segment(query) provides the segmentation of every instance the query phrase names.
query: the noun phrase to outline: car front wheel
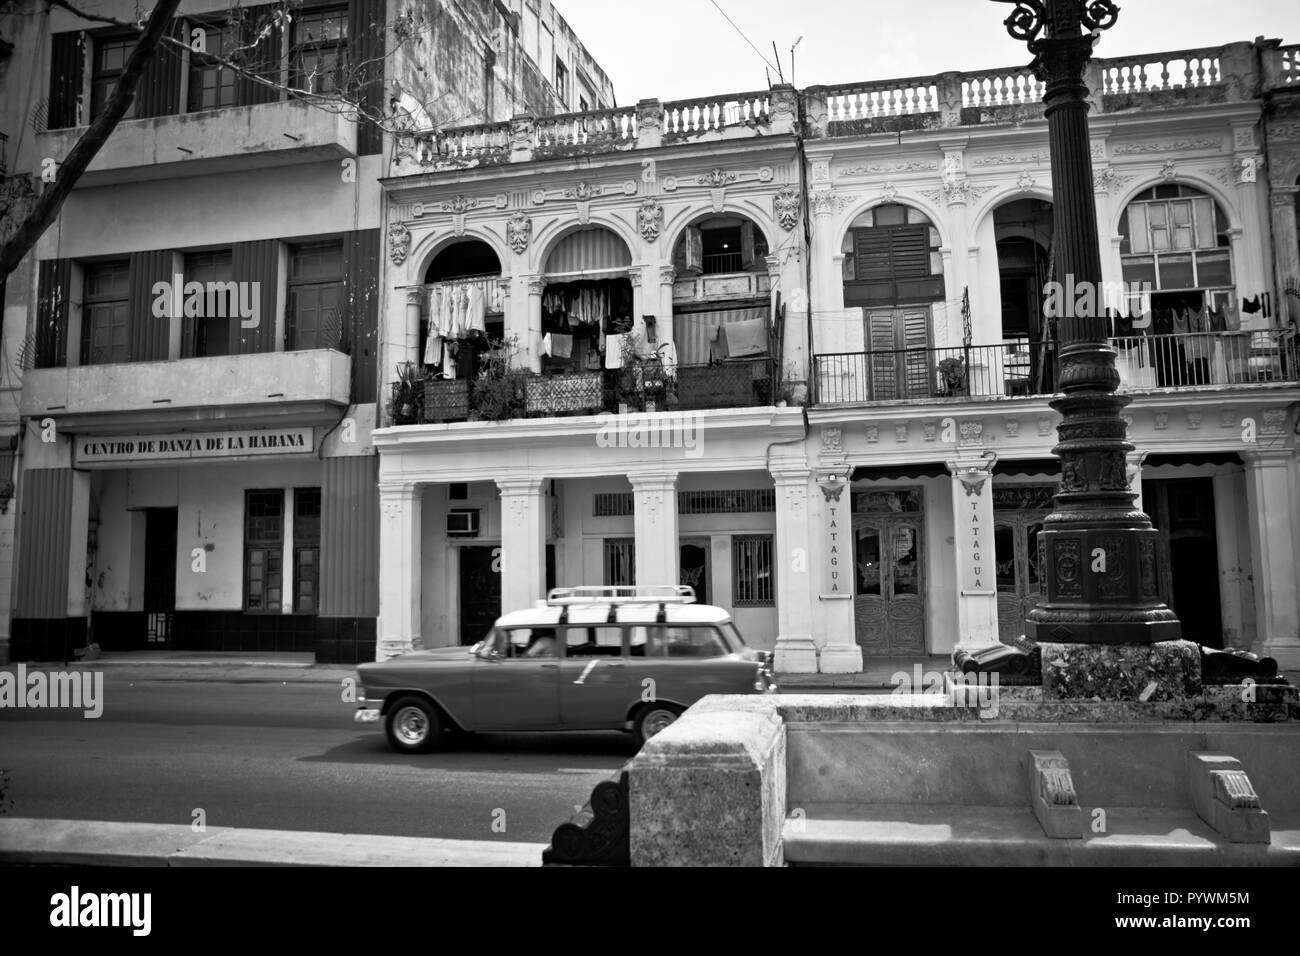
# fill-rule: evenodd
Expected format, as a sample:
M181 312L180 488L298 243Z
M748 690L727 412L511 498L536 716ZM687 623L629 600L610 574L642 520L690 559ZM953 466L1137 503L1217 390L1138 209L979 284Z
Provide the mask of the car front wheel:
M646 707L640 712L635 722L634 731L639 744L643 745L649 739L673 723L681 713L676 708L666 705L655 704Z
M403 698L396 702L389 711L386 724L387 737L392 748L401 753L421 753L431 751L437 746L442 727L439 715L435 707L421 698L412 696Z

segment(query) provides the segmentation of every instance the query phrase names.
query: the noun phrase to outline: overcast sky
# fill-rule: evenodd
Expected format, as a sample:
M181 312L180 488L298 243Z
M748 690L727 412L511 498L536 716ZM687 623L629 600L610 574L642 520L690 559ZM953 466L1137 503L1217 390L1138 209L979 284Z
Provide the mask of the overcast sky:
M775 41L786 78L790 82L790 46L802 35L794 56L794 81L797 87L927 75L949 70L970 71L1028 63L1025 47L1008 37L1001 22L1014 8L1013 4L980 0L717 0L720 7L773 65ZM657 0L647 3L624 0L552 0L611 78L619 105L630 105L643 98L678 99L767 88L764 62L710 0ZM1300 44L1300 2L1286 0L1119 0L1120 17L1098 45L1097 56L1108 57L1211 46L1263 36Z

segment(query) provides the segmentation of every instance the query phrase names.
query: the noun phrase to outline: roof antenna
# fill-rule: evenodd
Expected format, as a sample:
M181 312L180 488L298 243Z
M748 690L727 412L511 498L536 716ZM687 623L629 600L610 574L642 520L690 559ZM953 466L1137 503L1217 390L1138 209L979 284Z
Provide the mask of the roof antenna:
M773 39L772 44L776 61L776 67L778 71L778 76L782 84L784 84L784 78L780 60L779 52L775 42Z

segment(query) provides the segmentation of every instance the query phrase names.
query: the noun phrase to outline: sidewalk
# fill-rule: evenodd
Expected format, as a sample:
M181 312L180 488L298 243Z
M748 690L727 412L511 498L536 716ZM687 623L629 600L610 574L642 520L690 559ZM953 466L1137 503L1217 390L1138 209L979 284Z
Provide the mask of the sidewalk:
M540 867L544 844L492 841L477 841L216 827L198 833L185 824L153 824L26 818L0 818L0 865L159 866L317 866Z
M52 662L27 664L29 669L65 669L71 671L97 671L135 681L183 681L237 683L322 683L339 685L344 679L356 677L356 665L334 664L316 664L312 653L287 653L136 651L132 652L106 652L94 661ZM13 663L0 667L0 671L13 672L17 665Z

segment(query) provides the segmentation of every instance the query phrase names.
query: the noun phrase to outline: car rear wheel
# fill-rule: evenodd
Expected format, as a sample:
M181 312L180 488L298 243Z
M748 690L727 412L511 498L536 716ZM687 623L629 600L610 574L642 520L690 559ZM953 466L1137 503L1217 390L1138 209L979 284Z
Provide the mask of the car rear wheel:
M641 710L636 719L634 731L639 744L643 745L649 739L673 723L680 715L680 711L676 708L669 705L651 704Z
M403 698L394 703L387 716L386 731L390 745L397 751L403 753L419 753L431 751L437 746L442 727L441 720L436 708L426 700L413 696Z

